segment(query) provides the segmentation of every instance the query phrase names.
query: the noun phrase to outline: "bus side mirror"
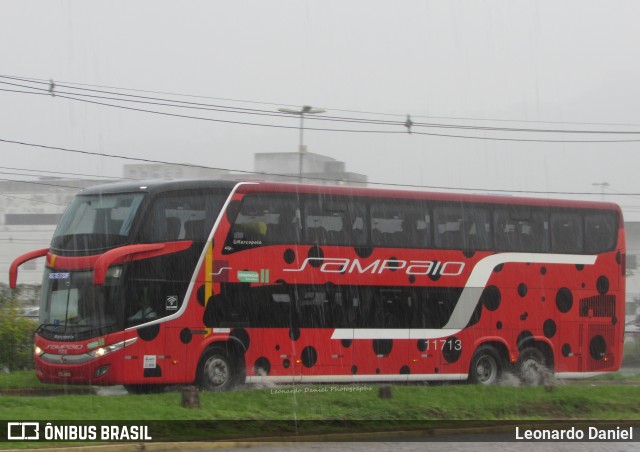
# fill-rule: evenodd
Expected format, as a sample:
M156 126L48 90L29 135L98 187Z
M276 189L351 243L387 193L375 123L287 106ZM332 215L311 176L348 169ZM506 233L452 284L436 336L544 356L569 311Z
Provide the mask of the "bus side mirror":
M18 267L27 262L34 259L45 256L49 252L49 248L44 249L36 250L17 257L12 263L9 270L9 282L10 288L15 289L17 285L17 279Z
M97 259L94 264L94 270L93 285L103 285L109 266L127 261L132 261L141 260L186 250L194 243L189 239L184 241L149 244L140 244L123 246L106 252Z

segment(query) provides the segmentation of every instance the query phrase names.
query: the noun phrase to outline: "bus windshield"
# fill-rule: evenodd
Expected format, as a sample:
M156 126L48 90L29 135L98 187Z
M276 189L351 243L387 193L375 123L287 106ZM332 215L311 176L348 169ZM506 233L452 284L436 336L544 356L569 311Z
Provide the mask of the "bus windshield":
M51 246L54 250L76 250L85 253L100 251L125 244L129 236L134 219L145 195L141 193L119 194L83 195L76 196L63 216L54 234Z
M111 266L102 285L94 285L93 269L81 266L65 266L54 260L47 268L44 276L40 311L41 315L39 333L51 340L80 340L158 320L175 314L182 305L205 243L228 195L228 190L211 188L164 191L157 194L141 193L120 193L101 195L79 195L65 213L53 239L51 249L64 255L68 263L77 256L96 255L111 249L128 244L191 241L178 251L138 260L134 259Z
M91 337L113 331L117 322L117 313L118 303L116 302L118 289L117 278L118 267L114 267L110 272L103 286L93 286L93 271L61 272L47 268L43 279L42 298L40 313L40 331L48 336L52 335L74 340Z

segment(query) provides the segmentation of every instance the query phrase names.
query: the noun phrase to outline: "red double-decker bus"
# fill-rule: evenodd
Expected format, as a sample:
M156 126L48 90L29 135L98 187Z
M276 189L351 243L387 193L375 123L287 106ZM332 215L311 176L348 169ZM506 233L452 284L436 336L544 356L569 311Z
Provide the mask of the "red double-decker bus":
M35 340L35 370L40 381L101 385L123 384L132 392L155 390L165 385L195 383L207 390L225 390L240 382L329 382L466 380L484 384L496 383L505 371L536 379L543 368L559 377L579 377L618 369L622 359L625 289L625 241L622 216L618 205L602 203L251 182L195 181L104 184L78 194L64 214L48 249L38 250L14 260L9 281L15 286L19 264L46 255L39 323Z

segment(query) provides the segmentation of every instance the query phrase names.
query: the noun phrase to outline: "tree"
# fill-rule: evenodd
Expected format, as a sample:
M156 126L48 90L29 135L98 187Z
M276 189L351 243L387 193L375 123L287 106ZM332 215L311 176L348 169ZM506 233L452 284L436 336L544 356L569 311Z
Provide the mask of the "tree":
M11 293L7 291L2 287L0 292L0 369L4 368L10 371L33 368L33 344L34 332L37 326L35 321L25 318L20 315L20 306L18 302L11 297Z

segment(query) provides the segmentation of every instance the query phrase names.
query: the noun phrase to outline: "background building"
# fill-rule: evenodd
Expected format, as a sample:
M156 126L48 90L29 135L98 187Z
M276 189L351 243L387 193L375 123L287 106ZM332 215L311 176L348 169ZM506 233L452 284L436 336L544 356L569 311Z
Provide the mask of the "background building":
M106 182L104 180L70 179L51 179L43 178L36 181L0 181L0 282L7 284L9 267L14 258L29 251L47 247L60 217L74 195L81 189ZM44 258L25 263L19 270L19 283L26 284L37 284L41 282L44 265Z
M305 183L324 185L337 185L362 186L367 183L367 176L359 173L347 172L345 163L324 155L308 153L256 153L254 159L254 166L259 178L268 180L286 182L298 182L300 177L300 163L302 163L302 178ZM255 179L257 175L251 175Z
M202 167L165 164L127 164L123 166L123 179L128 180L146 180L169 179L199 179L203 178L214 179L219 179L228 175L228 171Z
M626 280L627 284L626 289L627 306L626 315L626 323L632 322L636 322L640 313L640 271L638 268L638 262L640 254L640 222L625 223L627 247L626 270Z

